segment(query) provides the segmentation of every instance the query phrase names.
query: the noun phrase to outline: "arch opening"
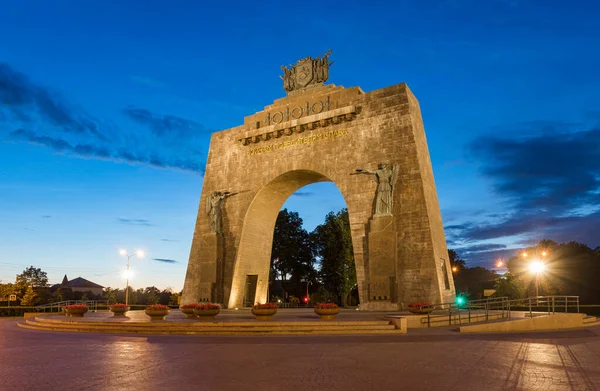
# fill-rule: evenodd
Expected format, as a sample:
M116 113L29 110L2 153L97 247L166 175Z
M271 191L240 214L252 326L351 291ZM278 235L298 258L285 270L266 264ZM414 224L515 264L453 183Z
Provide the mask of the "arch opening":
M320 173L309 170L293 170L279 176L271 181L260 190L253 199L245 215L239 245L237 251L228 305L229 308L240 308L252 303L268 301L270 267L274 233L277 216L288 199L298 190L308 185L321 182L329 182L333 184L345 202L344 195L331 179Z

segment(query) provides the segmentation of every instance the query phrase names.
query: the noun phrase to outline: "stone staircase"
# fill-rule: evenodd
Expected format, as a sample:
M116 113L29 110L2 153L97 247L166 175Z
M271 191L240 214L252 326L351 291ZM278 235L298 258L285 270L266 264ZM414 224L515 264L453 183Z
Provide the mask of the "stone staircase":
M402 334L402 330L397 329L395 325L387 321L288 321L284 322L268 321L186 322L155 321L151 322L108 322L78 321L60 317L49 318L42 315L26 319L18 323L19 327L32 330L63 332L84 332L118 334L137 334L144 335L149 334L172 335L333 335L362 334Z
M583 320L584 327L596 326L600 326L600 320L596 318L598 317L592 316L585 316Z

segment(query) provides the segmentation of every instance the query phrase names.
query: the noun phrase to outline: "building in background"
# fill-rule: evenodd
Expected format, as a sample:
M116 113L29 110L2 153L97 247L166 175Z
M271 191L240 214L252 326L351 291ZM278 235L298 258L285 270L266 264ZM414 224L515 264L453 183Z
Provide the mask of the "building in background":
M72 280L68 280L66 273L61 284L56 284L52 286L52 292L62 288L65 289L69 289L73 292L91 292L92 294L101 296L103 292L104 287L81 277L78 277Z

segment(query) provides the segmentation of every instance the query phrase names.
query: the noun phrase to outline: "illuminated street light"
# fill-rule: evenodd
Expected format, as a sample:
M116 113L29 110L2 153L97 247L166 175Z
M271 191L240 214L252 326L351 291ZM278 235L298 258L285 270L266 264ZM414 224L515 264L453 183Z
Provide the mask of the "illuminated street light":
M546 266L544 262L537 256L538 252L536 247L535 249L534 247L535 257L529 265L529 269L531 273L535 275L536 302L537 304L537 298L539 295L539 276L546 270ZM548 255L548 251L542 250L540 254L542 259ZM526 251L522 253L522 257L527 257L528 253Z
M126 300L125 304L128 305L128 289L129 287L128 282L129 278L133 276L133 274L131 270L130 269L130 258L134 256L138 256L136 257L141 258L144 256L144 252L140 250L136 250L136 252L132 254L128 254L126 250L122 249L118 252L122 255L127 257L127 267L123 274L123 275L126 279Z
M504 265L504 261L502 260L498 260L496 263L496 267L498 268L502 268Z
M546 265L542 262L539 260L534 260L529 266L530 271L535 275L536 302L537 300L538 295L539 297L539 275L543 273L546 269Z
M529 266L531 272L537 275L538 274L542 273L546 268L545 264L538 260L531 263Z
M455 266L452 267L452 272L456 273L458 270L459 269Z

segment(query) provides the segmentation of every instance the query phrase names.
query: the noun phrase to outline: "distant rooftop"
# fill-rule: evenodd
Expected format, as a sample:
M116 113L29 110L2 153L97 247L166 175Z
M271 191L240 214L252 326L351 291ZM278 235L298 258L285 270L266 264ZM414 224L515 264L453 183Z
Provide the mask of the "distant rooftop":
M77 278L70 280L69 281L66 274L63 279L61 284L57 284L54 286L68 287L75 288L73 287L82 288L104 288L103 286L99 285L81 277L77 277Z

